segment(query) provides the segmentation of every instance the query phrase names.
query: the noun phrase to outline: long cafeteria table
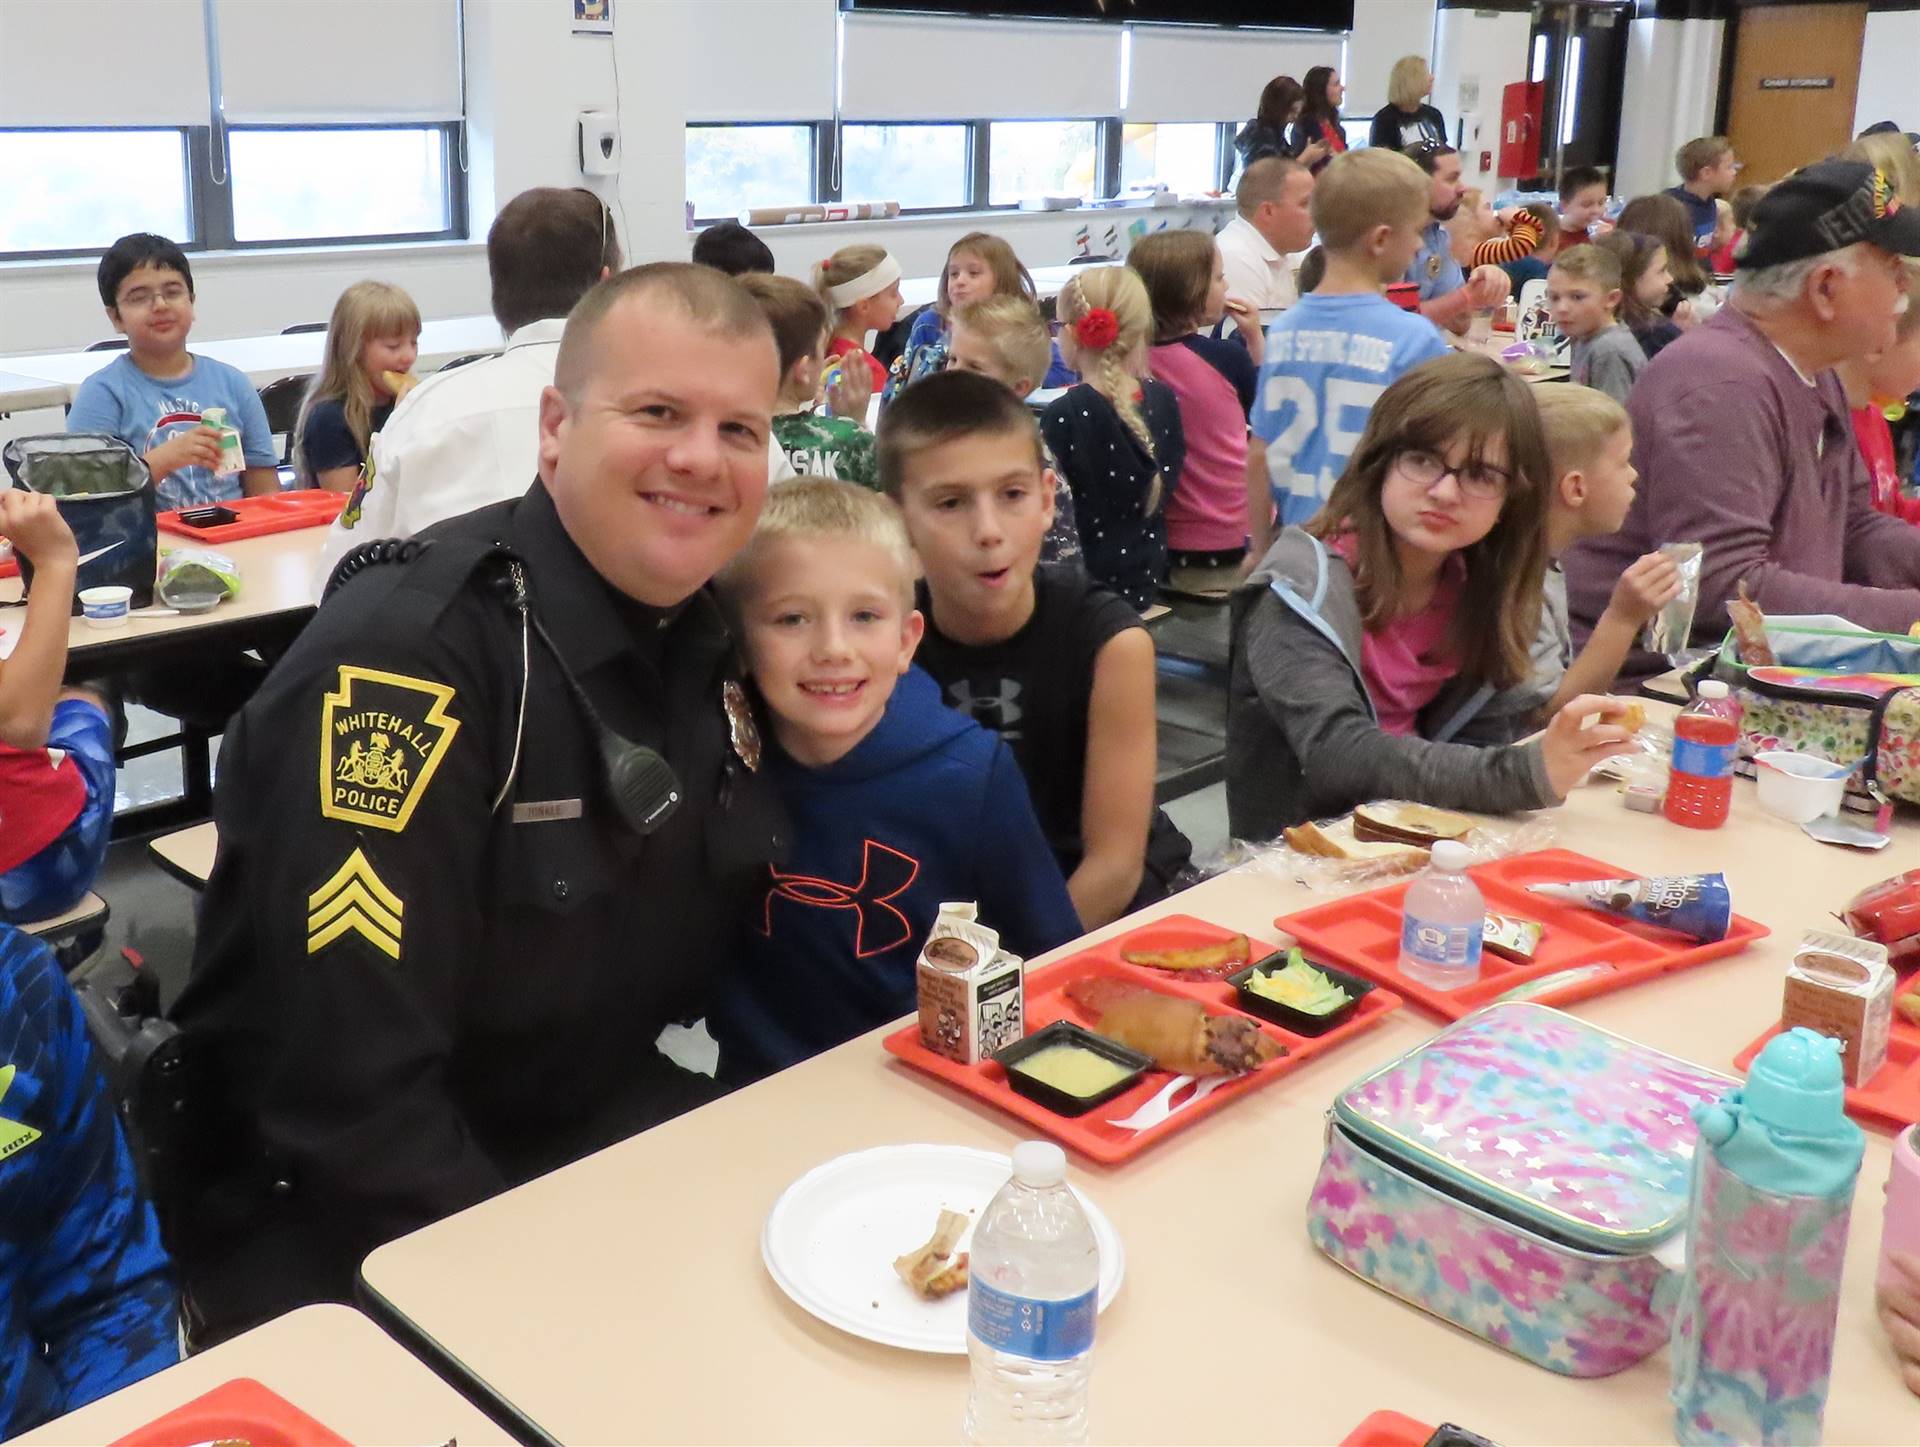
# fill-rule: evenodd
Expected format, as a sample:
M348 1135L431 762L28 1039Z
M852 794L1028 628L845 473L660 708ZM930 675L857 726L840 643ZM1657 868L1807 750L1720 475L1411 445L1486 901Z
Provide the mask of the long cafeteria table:
M795 1178L842 1153L902 1142L947 1142L1004 1152L1032 1131L895 1061L880 1048L882 1030L374 1251L362 1268L364 1294L372 1312L478 1395L524 1419L523 1433L571 1442L956 1441L967 1390L966 1359L876 1346L818 1321L784 1297L760 1261L760 1230L772 1203ZM1408 1005L1375 1028L1110 1170L1070 1156L1070 1175L1109 1215L1126 1248L1126 1282L1099 1324L1091 1388L1093 1441L1333 1443L1378 1407L1433 1423L1452 1420L1505 1444L1628 1444L1672 1441L1664 1351L1611 1379L1564 1379L1439 1322L1339 1270L1310 1247L1303 1219L1329 1104L1341 1088L1432 1034L1437 1023ZM1590 783L1555 815L1559 845L1637 873L1725 870L1739 911L1772 927L1772 935L1742 954L1572 1006L1597 1025L1722 1070L1778 1013L1783 970L1803 929L1832 925L1832 913L1860 888L1916 863L1920 823L1899 819L1892 848L1870 856L1823 846L1758 809L1751 784L1738 782L1730 825L1704 834L1624 809L1616 784ZM1904 1390L1873 1313L1872 1288L1891 1135L1871 1128L1852 1221L1826 1440L1839 1444L1920 1442L1920 1403ZM1255 863L1089 937L1110 937L1157 915L1187 912L1275 943L1274 919L1322 897ZM888 1256L917 1243L883 1240L872 1248Z
M255 1380L341 1438L358 1444L451 1444L478 1447L509 1442L510 1438L361 1314L343 1305L320 1305L299 1309L10 1441L9 1447L92 1447L117 1440L237 1379ZM240 1440L239 1423L226 1422L217 1433L218 1441ZM175 1435L172 1441L201 1442L214 1424L203 1421L201 1435ZM294 1440L267 1433L260 1441Z

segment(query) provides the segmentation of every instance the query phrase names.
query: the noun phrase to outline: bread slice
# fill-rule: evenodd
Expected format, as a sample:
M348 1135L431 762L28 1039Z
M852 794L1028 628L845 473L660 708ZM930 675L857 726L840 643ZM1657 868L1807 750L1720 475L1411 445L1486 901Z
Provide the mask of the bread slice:
M1427 862L1427 849L1404 843L1360 840L1354 836L1352 821L1342 818L1323 827L1310 822L1284 830L1284 838L1288 845L1300 853L1320 857L1353 860L1385 861L1400 864L1409 870L1421 867Z
M1475 822L1467 816L1418 804L1402 803L1376 803L1357 807L1353 813L1353 831L1355 839L1414 845L1430 848L1436 841L1461 839L1475 827Z

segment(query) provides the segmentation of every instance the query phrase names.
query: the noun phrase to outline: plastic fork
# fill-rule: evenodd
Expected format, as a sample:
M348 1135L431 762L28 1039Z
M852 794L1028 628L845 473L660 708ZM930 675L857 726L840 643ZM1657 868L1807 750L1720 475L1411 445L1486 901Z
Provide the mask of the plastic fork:
M1173 1114L1197 1103L1231 1078L1226 1075L1214 1075L1201 1078L1183 1074L1177 1076L1128 1117L1108 1121L1109 1125L1138 1132L1158 1126ZM1175 1096L1189 1086L1193 1087L1192 1093L1177 1105L1172 1103Z

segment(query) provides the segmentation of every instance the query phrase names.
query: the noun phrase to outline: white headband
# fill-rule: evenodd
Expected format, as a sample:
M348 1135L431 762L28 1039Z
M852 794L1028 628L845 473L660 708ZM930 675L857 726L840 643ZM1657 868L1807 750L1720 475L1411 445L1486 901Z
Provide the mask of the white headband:
M828 296L836 308L844 308L882 292L901 278L901 269L896 259L889 252L870 270L848 281L828 288Z

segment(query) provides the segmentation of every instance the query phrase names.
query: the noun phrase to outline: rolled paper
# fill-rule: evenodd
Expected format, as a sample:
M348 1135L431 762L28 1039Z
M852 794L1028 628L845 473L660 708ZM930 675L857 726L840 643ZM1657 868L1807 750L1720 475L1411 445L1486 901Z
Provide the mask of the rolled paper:
M1722 940L1730 930L1732 915L1730 895L1722 873L1647 877L1643 879L1613 879L1529 885L1529 893L1668 929L1702 942Z

